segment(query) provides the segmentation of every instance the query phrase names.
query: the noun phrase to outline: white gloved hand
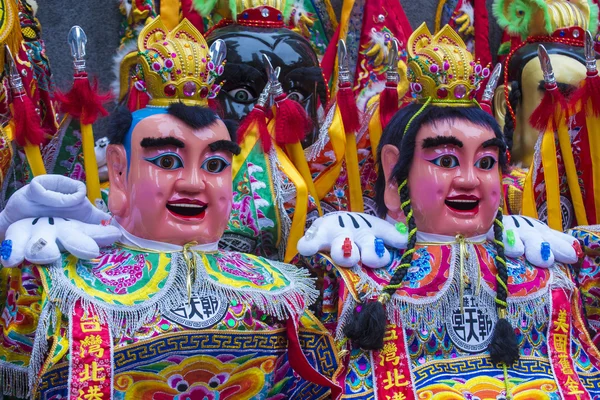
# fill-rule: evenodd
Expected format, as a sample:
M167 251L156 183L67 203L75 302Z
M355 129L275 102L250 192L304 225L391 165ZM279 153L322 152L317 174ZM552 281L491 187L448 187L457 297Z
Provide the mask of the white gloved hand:
M344 267L351 267L361 261L363 265L373 268L378 268L388 265L391 260L390 254L383 244L400 249L406 248L408 237L407 233L402 234L396 230L395 226L380 218L368 214L348 212L334 212L316 219L297 244L298 252L304 256L311 256L320 251L328 251L333 261L338 265Z
M0 248L0 260L5 267L18 266L25 259L36 264L46 264L56 261L60 256L60 250L63 249L80 258L93 258L99 256L99 247L108 245L119 239L121 235L118 227L101 225L102 221L109 221L110 215L94 207L86 197L86 188L84 183L59 175L43 175L34 178L31 183L13 194L0 214L0 239L5 239Z
M45 217L66 218L92 224L99 224L104 220L110 220L110 215L94 207L86 198L86 187L84 183L64 176L47 174L35 177L29 184L18 190L10 197L4 209L0 214L0 240L11 224L20 220L27 218Z
M52 263L59 259L62 251L66 251L81 259L91 259L99 256L99 248L110 245L120 238L121 232L117 227L109 225L89 224L78 221L63 218L43 217L36 218L26 218L11 224L6 233L6 239L2 242L1 255L2 266L9 267L17 266L25 260L32 263L42 265Z
M555 261L567 264L574 263L578 260L580 249L579 244L574 237L559 231L554 230L550 228L545 224L533 218L516 215L504 216L502 222L504 226L503 239L506 256L515 258L525 255L526 259L532 264L539 267L547 268L554 264ZM490 241L494 239L493 227L488 233L487 237Z

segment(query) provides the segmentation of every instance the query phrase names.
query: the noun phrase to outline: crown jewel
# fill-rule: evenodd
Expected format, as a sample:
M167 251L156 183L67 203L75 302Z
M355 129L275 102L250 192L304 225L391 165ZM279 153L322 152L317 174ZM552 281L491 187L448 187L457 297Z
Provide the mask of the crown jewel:
M408 77L412 94L416 99L423 102L429 99L437 105L459 106L461 105L472 106L481 81L490 75L490 70L488 66L483 66L474 60L460 36L448 25L444 26L436 35L432 36L424 22L420 27L415 30L408 41Z
M207 105L209 99L215 98L220 91L221 85L215 83L215 79L223 73L226 53L226 47L222 41L218 40L209 48L201 33L186 19L170 31L158 17L147 24L140 33L138 39L138 53L131 53L125 57L121 65L121 77L130 75L133 82L133 89L148 93L150 100L149 104L155 106L166 106L174 102L182 101L187 104ZM121 81L121 97L124 96L131 83Z

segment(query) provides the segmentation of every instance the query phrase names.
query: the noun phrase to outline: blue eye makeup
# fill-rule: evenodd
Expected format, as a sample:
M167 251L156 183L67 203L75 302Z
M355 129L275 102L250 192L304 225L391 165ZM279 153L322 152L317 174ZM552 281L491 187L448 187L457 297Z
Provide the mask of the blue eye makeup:
M219 156L212 156L205 160L201 167L201 168L210 173L220 173L231 164L223 158Z
M154 157L145 158L146 161L150 162L158 167L162 169L169 170L173 170L178 169L183 167L183 162L179 156L175 153L167 152L169 153L163 153Z

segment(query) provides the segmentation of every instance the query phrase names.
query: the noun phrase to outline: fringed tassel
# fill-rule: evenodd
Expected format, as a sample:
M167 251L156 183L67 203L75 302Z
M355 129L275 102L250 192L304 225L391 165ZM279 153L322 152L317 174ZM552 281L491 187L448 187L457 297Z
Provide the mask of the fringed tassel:
M280 94L275 100L276 113L275 114L275 139L278 145L282 146L301 142L305 137L312 125L312 123L305 109L298 103L288 98L285 94Z
M85 72L75 74L73 86L69 92L65 93L57 91L54 96L60 103L61 111L70 115L80 120L82 124L92 124L101 116L108 116L108 111L104 108L104 104L111 100L112 97L110 93L99 93L97 79L94 79L93 86L88 79L88 74Z
M383 346L383 341L385 333L386 319L385 307L381 301L371 301L361 305L358 305L355 309L353 317L347 323L344 328L344 334L357 346L365 350L380 350Z
M514 330L509 321L505 318L500 318L496 324L491 341L488 348L492 362L497 363L502 363L509 366L519 359L519 348Z
M249 132L251 127L255 124L258 131L262 148L265 153L269 152L272 146L271 137L268 130L266 122L266 113L264 107L260 105L255 105L248 115L244 118L239 128L237 137L238 143L242 143L245 137Z
M26 398L28 395L28 371L26 367L20 367L0 360L0 399L2 395L9 396L13 396L19 398Z
M138 90L134 85L130 90L127 104L127 108L132 112L144 108L149 104L150 98L146 91L142 91Z
M390 83L386 83L386 88L380 93L379 109L380 121L383 129L385 128L391 119L398 110L398 104L399 102L397 88L397 84Z
M594 116L600 116L600 76L597 71L593 73L588 72L587 78L582 83L578 90L574 94L570 102L572 104L576 104L581 100L582 107L586 107L589 101L592 107L587 109L588 113L590 110Z
M360 125L359 111L356 102L350 83L344 83L339 85L337 95L337 102L342 118L344 129L346 133L354 133L358 132Z
M549 123L549 122L554 123L553 119L559 105L563 111L567 109L567 101L555 85L553 88L547 88L547 89L540 104L532 114L529 120L531 126L539 130L545 130Z
M14 119L15 130L14 139L20 146L25 146L29 144L34 146L38 146L45 142L46 133L42 127L42 123L40 117L35 108L35 106L27 94L24 93L14 96L12 104L12 115Z

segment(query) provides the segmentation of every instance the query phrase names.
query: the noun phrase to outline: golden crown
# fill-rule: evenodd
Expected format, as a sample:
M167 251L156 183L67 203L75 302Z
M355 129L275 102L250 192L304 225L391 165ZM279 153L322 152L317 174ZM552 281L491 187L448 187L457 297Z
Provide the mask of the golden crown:
M414 97L421 102L429 100L437 105L458 106L472 106L481 81L490 75L490 70L488 66L484 67L478 62L474 61L471 53L466 49L466 45L460 37L450 26L446 25L433 37L424 22L420 27L415 30L408 40L408 77L411 91Z
M121 100L129 90L137 90L148 93L150 100L149 104L155 106L167 106L172 103L181 101L190 105L206 105L209 99L215 98L220 91L221 85L214 82L222 74L224 69L226 50L224 42L218 40L209 48L201 33L185 18L170 32L158 16L149 22L140 33L138 39L138 51L127 55L121 63Z

